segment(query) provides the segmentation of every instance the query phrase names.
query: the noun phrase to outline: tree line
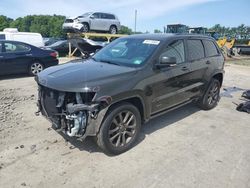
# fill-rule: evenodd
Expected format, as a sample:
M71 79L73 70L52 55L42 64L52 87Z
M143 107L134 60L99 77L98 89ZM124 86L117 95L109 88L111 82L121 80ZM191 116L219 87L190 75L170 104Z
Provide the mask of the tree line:
M19 31L26 32L36 32L41 33L43 37L51 37L62 38L66 37L66 33L62 31L62 25L66 17L62 15L29 15L24 17L20 17L16 19L15 20L10 18L3 15L0 15L0 31L1 31L6 28L18 28ZM250 38L250 27L243 24L242 24L237 27L226 27L219 24L217 24L212 27L207 29L209 30L207 31L213 31L217 33L221 36L225 36L245 38ZM133 34L133 33L132 29L126 26L122 25L120 30L119 33L122 34ZM154 33L161 33L161 30L155 28ZM143 33L141 32L135 32L138 33Z
M20 17L14 20L5 16L1 15L0 16L0 31L1 31L5 28L18 28L19 31L24 32L35 32L40 33L44 37L53 37L62 38L66 36L66 32L65 34L62 29L62 25L65 19L65 16L59 15L52 15L54 16L48 15L29 15L24 17Z

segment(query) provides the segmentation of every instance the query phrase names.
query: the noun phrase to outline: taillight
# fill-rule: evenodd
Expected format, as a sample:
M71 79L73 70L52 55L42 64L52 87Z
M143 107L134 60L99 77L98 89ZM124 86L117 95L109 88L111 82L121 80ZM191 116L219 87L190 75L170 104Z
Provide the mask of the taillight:
M57 58L58 57L58 53L56 52L52 52L51 54L50 52L50 56Z

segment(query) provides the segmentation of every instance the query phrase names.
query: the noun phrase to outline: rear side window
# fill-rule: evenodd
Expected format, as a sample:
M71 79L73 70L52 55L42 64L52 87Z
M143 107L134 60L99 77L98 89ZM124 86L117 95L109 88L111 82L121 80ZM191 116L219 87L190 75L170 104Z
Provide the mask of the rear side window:
M104 13L101 13L101 18L104 19L108 19L108 15Z
M202 40L187 40L188 54L190 62L191 61L197 60L205 57L205 54L203 45L201 41Z
M2 53L2 43L0 43L0 53Z
M111 14L107 14L107 18L110 19L115 19L115 16Z
M5 52L26 52L30 50L30 47L26 45L22 44L15 43L11 43L5 42L4 45L5 48Z
M0 39L5 39L5 34L0 34Z
M185 60L185 53L183 40L179 40L175 41L171 43L165 48L163 52L160 56L161 57L165 56L166 57L174 57L176 58L176 62L177 64L179 63L183 63Z
M206 56L209 57L218 55L218 51L217 48L213 42L209 40L203 40L203 43L205 48Z

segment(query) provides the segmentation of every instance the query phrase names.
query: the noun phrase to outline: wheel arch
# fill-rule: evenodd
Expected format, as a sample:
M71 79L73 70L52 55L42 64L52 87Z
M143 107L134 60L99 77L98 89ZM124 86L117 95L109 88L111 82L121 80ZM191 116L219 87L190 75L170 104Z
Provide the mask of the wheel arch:
M109 106L106 115L105 113L105 117L113 107L114 109L114 106L118 105L124 102L125 102L129 103L133 105L139 110L141 117L142 122L144 122L146 116L145 115L145 105L144 105L142 97L141 97L137 95L136 96L132 96L127 98L116 101Z
M220 86L222 86L223 80L223 73L219 72L220 73L216 73L211 77L215 79L216 79L220 82Z
M87 24L87 25L90 30L90 23L86 21L80 23L83 24Z
M139 110L141 117L141 121L142 123L146 121L146 114L145 105L141 96L138 95L134 96L133 96L116 101L113 103L108 107L103 111L105 112L101 112L103 116L101 119L97 120L97 122L95 124L95 129L94 133L90 135L95 135L99 132L102 124L105 119L111 110L118 105L124 102L125 102L129 103L133 105Z

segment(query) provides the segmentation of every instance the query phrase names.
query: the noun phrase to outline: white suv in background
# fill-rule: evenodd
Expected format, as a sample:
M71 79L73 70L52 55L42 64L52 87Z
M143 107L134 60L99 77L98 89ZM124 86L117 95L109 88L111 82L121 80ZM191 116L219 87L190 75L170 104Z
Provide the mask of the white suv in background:
M67 18L63 24L62 28L66 31L72 31L89 32L90 30L93 31L103 31L107 32L107 31L112 34L116 34L120 29L120 22L117 17L113 14L108 13L96 12L89 12L80 16L72 18Z

